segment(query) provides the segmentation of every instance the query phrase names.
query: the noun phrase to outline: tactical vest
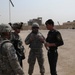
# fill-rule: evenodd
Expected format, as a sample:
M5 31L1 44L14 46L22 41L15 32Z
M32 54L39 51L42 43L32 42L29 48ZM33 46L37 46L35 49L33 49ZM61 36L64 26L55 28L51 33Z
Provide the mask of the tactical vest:
M29 46L31 49L41 49L43 47L43 43L39 40L39 38L43 38L43 36L39 31L37 35L34 35L32 32L31 35L36 39L32 41Z

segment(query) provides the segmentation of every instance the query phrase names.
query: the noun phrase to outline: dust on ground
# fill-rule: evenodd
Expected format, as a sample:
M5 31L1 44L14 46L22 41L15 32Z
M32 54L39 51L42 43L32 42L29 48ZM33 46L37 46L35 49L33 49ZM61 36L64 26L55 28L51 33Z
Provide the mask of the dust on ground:
M57 71L58 75L75 75L75 30L73 29L61 29L59 30L62 35L62 37L64 41L64 45L59 47L58 50L58 54L59 54L58 58L57 67ZM25 47L26 53L25 52L26 58L27 59L23 60L23 69L25 73L25 75L28 75L28 68L29 66L27 62L29 53L29 49L30 50L28 46L26 45L25 45L24 41L26 37L31 31L29 30L25 30L27 31L21 31L20 35L23 41ZM44 60L45 74L46 75L50 75L50 71L47 57L47 49L46 51L45 47L43 47ZM34 67L33 75L40 75L39 67L37 61L36 62L36 63ZM46 38L48 31L48 30L40 30L40 31Z

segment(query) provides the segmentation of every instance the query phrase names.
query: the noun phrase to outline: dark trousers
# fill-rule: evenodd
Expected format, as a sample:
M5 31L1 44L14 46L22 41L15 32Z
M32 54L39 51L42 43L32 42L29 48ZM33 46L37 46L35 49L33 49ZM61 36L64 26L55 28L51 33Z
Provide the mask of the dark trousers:
M48 51L48 55L47 53L48 57L48 58L50 69L51 75L57 75L56 68L57 61L58 57L58 53L57 50L52 52Z

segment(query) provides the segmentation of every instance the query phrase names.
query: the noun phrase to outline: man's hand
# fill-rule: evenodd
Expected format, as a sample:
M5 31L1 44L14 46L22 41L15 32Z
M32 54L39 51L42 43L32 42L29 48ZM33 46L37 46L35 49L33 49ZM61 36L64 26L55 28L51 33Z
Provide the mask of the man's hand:
M48 42L44 45L47 47L57 46L54 44L56 43L48 43Z

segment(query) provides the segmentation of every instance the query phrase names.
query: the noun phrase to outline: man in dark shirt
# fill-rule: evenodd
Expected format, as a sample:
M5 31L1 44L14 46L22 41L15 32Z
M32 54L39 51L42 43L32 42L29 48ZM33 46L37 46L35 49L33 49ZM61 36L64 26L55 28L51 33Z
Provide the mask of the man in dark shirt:
M46 47L48 47L49 48L48 53L48 60L49 62L51 75L57 75L56 68L57 61L58 57L58 52L57 51L58 47L64 44L63 41L62 37L61 36L60 32L54 29L54 23L52 19L50 19L45 22L46 26L46 27L49 31L46 39L47 44L46 42Z

